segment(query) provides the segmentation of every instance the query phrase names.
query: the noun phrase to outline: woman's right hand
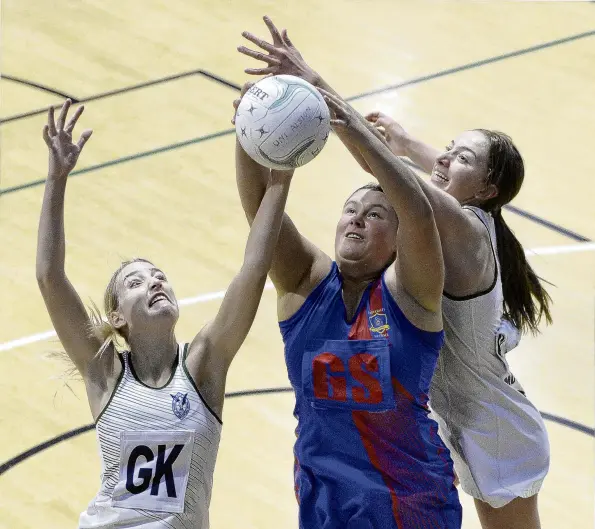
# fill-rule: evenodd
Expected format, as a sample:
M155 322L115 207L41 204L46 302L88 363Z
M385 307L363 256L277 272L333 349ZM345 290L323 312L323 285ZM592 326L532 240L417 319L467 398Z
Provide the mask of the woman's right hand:
M234 113L231 123L235 125L235 119L237 112L238 107L241 101L241 100L245 94L255 83L253 82L246 82L243 86L241 90L240 97L236 99L233 101Z
M377 131L381 133L385 139L391 151L398 156L408 156L408 145L410 138L408 134L402 126L389 116L381 112L372 112L366 116L366 120L374 125Z
M72 102L69 98L61 108L57 123L54 118L54 110L51 106L48 112L48 122L43 129L43 137L48 148L49 152L49 161L48 178L56 180L66 178L76 165L80 154L84 146L92 134L92 130L88 129L83 131L77 143L73 143L72 138L72 132L80 116L84 110L84 106L80 106L75 112L71 119L66 124L66 117Z

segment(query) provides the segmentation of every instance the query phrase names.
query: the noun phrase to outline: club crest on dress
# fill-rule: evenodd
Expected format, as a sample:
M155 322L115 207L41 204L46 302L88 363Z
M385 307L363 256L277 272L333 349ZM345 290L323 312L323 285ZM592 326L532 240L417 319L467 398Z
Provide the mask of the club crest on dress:
M172 403L172 411L179 419L183 419L187 416L190 411L190 403L187 393L183 394L179 392L176 395L170 394L173 400Z
M388 320L386 315L383 309L370 311L368 315L369 323L369 328L371 333L374 338L388 338L388 331L390 327L388 324Z

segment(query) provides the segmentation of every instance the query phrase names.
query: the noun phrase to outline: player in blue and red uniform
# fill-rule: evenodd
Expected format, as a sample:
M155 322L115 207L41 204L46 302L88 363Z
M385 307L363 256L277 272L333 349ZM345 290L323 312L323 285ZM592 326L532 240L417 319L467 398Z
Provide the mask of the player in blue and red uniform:
M289 218L285 215L270 274L278 293L278 315L283 336L288 373L296 395L297 440L295 447L295 489L301 529L362 529L375 528L422 529L459 529L462 515L450 455L437 433L437 424L428 416L427 395L443 338L441 309L444 269L439 238L432 209L413 173L370 131L358 114L339 98L324 93L333 115L332 125L363 156L382 187L374 184L357 190L348 198L337 226L334 261L299 233ZM265 189L265 171L249 158L237 144L237 182L245 211L251 221Z

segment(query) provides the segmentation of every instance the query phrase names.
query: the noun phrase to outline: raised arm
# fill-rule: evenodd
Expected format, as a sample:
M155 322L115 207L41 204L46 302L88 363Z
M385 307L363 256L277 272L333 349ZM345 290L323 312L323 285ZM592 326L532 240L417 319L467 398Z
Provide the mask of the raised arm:
M217 315L199 334L197 338L204 341L212 352L209 356L219 358L224 368L228 367L249 332L257 311L274 254L282 222L283 215L293 171L269 171L268 186L252 223L246 246L243 263L240 270L231 283L226 293Z
M285 29L280 32L269 17L265 16L263 19L271 35L272 44L246 31L242 33L243 37L260 48L263 51L256 51L242 45L238 47L238 51L243 54L266 63L266 67L245 69L246 73L253 75L278 75L282 74L298 76L318 88L321 88L334 95L338 95L325 79L310 66L303 58L300 52L291 41ZM371 172L359 150L350 142L349 137L343 130L336 129L335 131L345 146L364 170ZM358 114L358 118L383 142L383 137L374 127Z
M490 243L485 229L477 217L460 206L455 198L418 177L418 181L429 200L434 212L442 243L446 268L445 287L446 291L454 295L463 295L475 292L490 283L493 277L493 262ZM279 31L268 17L263 17L271 35L272 44L248 32L244 32L243 36L252 43L259 47L261 51L257 51L241 46L237 49L243 54L266 63L266 67L245 69L245 72L252 75L283 74L295 75L306 80L315 86L337 95L327 81L304 60L301 54L289 38L286 30ZM407 135L400 126L394 127L382 122L388 117L379 113L370 114L368 120L349 107L358 120L374 133L377 139L388 145L393 153L399 156L407 156L426 171L430 173L439 151L430 146ZM334 131L364 171L373 174L363 153L353 142L345 130L336 127Z
M375 126L375 127L383 136L391 152L398 156L406 156L427 173L431 173L440 151L432 146L421 141L408 134L402 126L393 119L381 112L373 112L366 115L366 120Z
M422 189L428 198L433 209L436 223L439 231L445 264L445 291L451 295L462 296L475 293L488 287L494 279L495 266L490 239L485 227L475 214L463 208L457 199L421 177L417 177ZM407 156L427 173L431 173L441 152L437 149L417 139L406 132L402 126L393 119L380 112L374 112L365 117L383 136L392 153L398 156Z
M62 108L55 123L53 109L49 110L48 121L43 130L43 136L49 151L49 167L39 224L36 266L36 273L38 284L52 322L66 352L84 378L87 374L87 368L101 345L98 338L90 335L91 322L82 301L67 277L65 271L64 201L68 175L72 171L85 144L92 134L92 130L85 130L76 144L72 140L72 131L84 108L79 107L67 124L65 119L71 103L68 99Z
M282 219L279 236L275 246L269 274L276 288L279 300L279 318L284 319L292 314L300 303L300 299L305 299L311 290L326 274L330 268L331 259L321 250L300 233L288 215L284 214ZM248 221L251 226L264 196L270 171L250 158L243 149L238 141L236 141L236 181L242 205ZM249 83L244 86L243 93L251 86ZM240 101L236 99L233 106L237 107Z
M392 154L384 143L377 139L361 121L361 117L356 115L354 111L337 97L321 90L335 117L330 121L335 129L342 129L343 133L349 135L349 140L358 147L365 160L385 192L398 217L399 225L397 232L397 258L388 273L387 282L394 284L398 296L403 289L424 311L412 311L416 316L414 321L430 330L441 329L441 300L444 277L444 271L441 247L432 209L428 200L423 192L416 176L400 159ZM424 312L430 313L429 317L425 317ZM390 274L392 269L394 276Z

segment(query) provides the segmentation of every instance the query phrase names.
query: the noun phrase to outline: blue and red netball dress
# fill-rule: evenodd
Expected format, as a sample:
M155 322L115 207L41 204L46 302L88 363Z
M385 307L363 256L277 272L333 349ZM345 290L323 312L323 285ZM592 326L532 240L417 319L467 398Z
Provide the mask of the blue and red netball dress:
M426 332L415 327L407 320L395 302L383 279L370 285L363 296L353 321L347 321L342 295L342 280L337 266L334 262L328 276L318 285L295 315L280 324L285 346L287 368L296 397L295 415L298 420L295 449L295 488L300 512L299 517L301 529L455 529L461 526L462 511L453 482L453 468L449 452L437 434L437 424L428 417L427 394L443 338L443 332Z

